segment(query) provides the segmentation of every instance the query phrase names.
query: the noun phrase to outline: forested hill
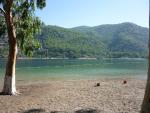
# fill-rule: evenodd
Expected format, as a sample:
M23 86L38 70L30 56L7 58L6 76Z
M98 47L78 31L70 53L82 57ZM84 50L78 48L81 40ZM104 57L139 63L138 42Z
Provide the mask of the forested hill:
M93 35L103 42L106 45L107 49L112 57L144 57L147 55L148 47L148 28L145 28L132 23L126 22L126 23L107 25L103 25L92 27L83 26L72 28L73 30L82 32L83 33L90 35L88 36L93 36Z
M42 44L42 48L45 50L47 50L47 53L46 53L48 57L53 57L70 58L87 57L100 57L105 56L107 50L106 49L106 45L100 40L96 37L94 36L90 36L84 33L79 32L71 29L62 28L62 27L53 26L47 25L49 26L45 26L42 28L42 32L41 35L38 36L39 39ZM40 53L43 54L43 53L44 52Z
M42 33L38 37L40 41L42 44L43 49L47 51L46 55L49 57L67 57L71 58L86 57L94 57L98 58L105 57L146 57L147 55L148 47L147 42L148 44L148 28L141 27L135 24L131 23L122 23L120 24L106 25L94 26L96 27L81 26L69 29L64 28L56 26L44 26L42 29Z
M56 26L49 26L43 25L42 29L41 34L37 36L37 37L41 44L42 45L40 50L39 50L34 53L34 57L46 57L53 58L51 57L64 58L77 58L82 57L91 58L96 57L94 58L111 57L137 57L145 57L147 56L148 46L148 28L141 27L135 24L131 23L120 23L122 24L103 25L92 27L85 26L81 26L69 29ZM1 57L3 55L3 51L0 51ZM3 50L1 45L0 50Z

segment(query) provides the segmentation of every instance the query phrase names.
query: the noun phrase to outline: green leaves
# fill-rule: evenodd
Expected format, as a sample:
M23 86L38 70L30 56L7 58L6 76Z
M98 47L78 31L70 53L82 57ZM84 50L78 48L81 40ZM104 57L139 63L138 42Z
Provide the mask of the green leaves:
M37 43L37 39L35 37L36 33L40 31L40 21L37 17L33 17L29 16L26 20L22 19L24 20L20 20L20 22L17 27L17 36L18 44L21 50L27 55L31 56L31 52L35 50L36 49L38 48L36 47L40 47L38 41Z
M32 52L41 46L40 45L38 41L35 36L36 36L39 31L40 33L41 23L41 22L39 18L35 16L34 12L36 8L40 8L41 9L45 7L46 5L46 0L13 0L13 4L11 9L13 14L13 23L15 27L16 31L16 33L17 43L21 51L27 55L30 56L34 53ZM6 27L4 23L5 23L4 18L0 17L0 37L4 32L5 34ZM0 4L2 5L4 10L5 10L6 0L0 0Z
M34 15L35 7L42 9L45 6L46 2L45 0L17 0L13 2L13 13L14 23L16 30L17 41L18 45L23 53L25 53L25 55L31 56L33 54L32 52L37 49L40 45L35 37L35 34L36 36L39 31L40 33L41 23L41 22L39 18Z
M24 47L25 46L23 50L24 50L25 55L29 56L29 57L33 56L33 51L34 51L41 47L39 42L36 40L31 40L33 41L29 43L27 42L25 43L29 45L25 45L24 43Z
M0 37L5 34L6 30L6 26L4 17L1 17L0 15Z
M38 8L42 9L43 8L46 6L46 0L37 0L37 4L36 4Z

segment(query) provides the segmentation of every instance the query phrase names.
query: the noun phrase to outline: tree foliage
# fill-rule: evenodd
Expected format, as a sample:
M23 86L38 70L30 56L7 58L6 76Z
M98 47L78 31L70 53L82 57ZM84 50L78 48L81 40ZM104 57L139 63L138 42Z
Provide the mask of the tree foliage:
M6 29L5 21L4 17L0 16L0 36L3 37L2 35L5 35Z
M14 1L13 2L12 10L13 14L13 22L15 27L16 33L17 42L19 47L21 51L27 55L31 56L33 51L38 48L40 47L40 45L37 40L35 36L38 31L39 33L41 26L40 28L41 22L39 18L35 16L34 12L36 8L38 8L42 9L46 5L45 0L16 0ZM0 0L0 4L1 2L3 6L3 10L1 7L1 10L5 11L6 9L5 10L6 1L4 0ZM4 27L3 30L5 30ZM5 14L4 15L5 17Z

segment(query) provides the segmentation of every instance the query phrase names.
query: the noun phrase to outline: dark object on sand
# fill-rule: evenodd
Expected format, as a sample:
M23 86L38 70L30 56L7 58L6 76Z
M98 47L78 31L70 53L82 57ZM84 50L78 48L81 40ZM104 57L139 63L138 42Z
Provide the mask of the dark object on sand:
M127 81L125 80L124 79L123 84L127 84Z
M67 113L69 112L61 111L52 111L49 113Z
M100 113L100 111L95 109L89 108L85 109L82 109L74 112L77 113Z
M29 109L29 110L22 112L25 113L45 113L45 110L43 109Z
M98 83L94 86L96 87L100 86L100 83Z

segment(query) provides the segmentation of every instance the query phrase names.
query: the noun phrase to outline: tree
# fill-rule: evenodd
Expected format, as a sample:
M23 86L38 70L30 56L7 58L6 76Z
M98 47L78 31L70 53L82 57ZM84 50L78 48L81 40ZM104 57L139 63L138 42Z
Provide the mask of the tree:
M6 21L4 19L1 15L0 17L0 36L3 36L4 35L6 30L6 26L4 22Z
M143 103L142 104L141 113L150 113L150 28L149 31L149 45L148 43L149 49L149 56L148 60L149 58L148 72L147 81L145 93ZM150 13L149 15L149 29L150 27ZM149 12L150 12L150 11L149 10Z
M30 52L40 45L39 44L34 37L34 36L37 31L39 31L40 25L40 21L34 14L35 8L40 8L41 10L44 6L45 8L45 0L0 0L0 5L2 6L0 9L0 15L4 17L6 25L8 37L9 52L8 56L8 60L6 66L6 70L5 74L3 90L2 93L8 95L15 95L17 94L15 82L15 75L16 59L18 48L28 55L31 55L32 52Z

